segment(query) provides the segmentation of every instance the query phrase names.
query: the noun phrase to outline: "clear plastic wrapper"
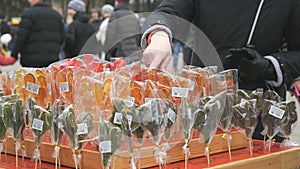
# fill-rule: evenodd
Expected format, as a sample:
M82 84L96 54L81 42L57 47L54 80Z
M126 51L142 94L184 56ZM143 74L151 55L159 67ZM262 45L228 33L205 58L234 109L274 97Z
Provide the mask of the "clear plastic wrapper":
M256 102L262 99L250 99L250 97L246 92L242 90L238 90L238 93L236 97L236 104L233 108L233 113L232 124L238 129L245 132L245 135L249 141L249 150L251 155L252 155L253 145L252 137L257 124L258 116L260 112L258 108L256 108L260 105ZM259 98L263 96L260 94L256 96L260 97Z
M200 132L200 141L202 140L205 144L206 146L204 152L204 153L207 157L207 161L209 165L210 161L209 152L209 146L217 130L217 127L222 115L223 114L226 102L226 91L224 91L219 93L213 97L206 103L205 104L203 110L205 117L205 121L203 124L203 126Z
M187 99L186 98L182 98L181 101L181 105L179 109L180 117L180 124L181 130L183 133L185 143L183 147L183 149L185 156L185 168L187 168L188 157L190 153L189 147L189 143L192 135L193 128L195 121L197 112L198 114L199 108L197 111L197 108L193 108L192 106L187 103Z
M51 130L52 132L51 134L52 142L54 145L54 150L52 154L52 157L55 158L55 168L57 169L58 164L60 160L59 161L60 147L62 140L63 133L62 131L57 125L57 119L60 114L61 114L64 109L64 105L60 103L60 101L58 98L54 103L52 109L52 126Z
M6 72L2 72L1 76L2 80L2 84L3 94L6 95L11 95L13 92L13 83L12 85L13 77L13 72L9 71L4 71Z
M7 128L4 122L3 116L4 117L3 105L1 102L0 107L0 153L2 152L3 148L3 143L5 139L7 131Z
M285 143L281 144L283 145L287 143L289 136L291 133L291 125L296 122L297 118L295 103L291 102L292 101L287 102L283 102L277 103L276 101L270 100L265 100L265 102L263 106L262 117L262 122L264 126L264 133L268 136L267 147L270 150L273 140L272 140L275 135L280 131L283 133L286 138Z
M233 111L232 109L235 104L236 99L236 95L238 87L238 73L236 69L228 69L230 70L223 71L218 74L224 74L226 81L226 90L227 88L226 101L225 108L219 123L220 130L221 129L224 133L222 137L222 138L227 140L229 156L230 159L232 159L231 156L231 148L230 143L232 138L230 133L232 128L231 121L232 121Z
M109 169L110 167L111 157L117 150L120 146L121 144L122 132L120 128L118 127L111 127L109 123L109 121L104 120L103 116L101 114L99 122L99 129L98 127L99 133L99 152L101 153L102 157L102 164L104 169Z
M41 163L41 156L39 148L43 134L47 131L51 129L52 121L52 116L51 112L37 105L34 105L32 110L31 111L32 116L31 117L30 122L31 120L31 129L34 135L35 141L35 148L33 156L33 159L35 159L35 168L37 168L37 162L40 161Z
M292 131L292 127L296 122L298 118L296 110L296 105L294 101L288 101L284 103L286 107L285 113L283 118L282 119L282 124L280 128L281 133L283 133L285 137L285 141L284 139L280 146L282 147L299 146L299 144L291 140L290 138Z

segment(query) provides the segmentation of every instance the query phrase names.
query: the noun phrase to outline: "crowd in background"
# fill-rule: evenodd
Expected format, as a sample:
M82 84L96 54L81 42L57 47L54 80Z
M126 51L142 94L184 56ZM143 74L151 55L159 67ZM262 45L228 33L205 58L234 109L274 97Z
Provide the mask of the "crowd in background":
M134 31L138 34L140 27L138 14L136 16L130 7L129 0L116 0L115 5L105 4L103 6L94 8L90 11L86 11L86 4L81 0L69 0L67 15L65 19L47 3L42 0L28 0L31 7L24 12L20 18L13 18L8 22L1 20L1 36L7 34L11 35L11 38L5 39L10 41L8 44L1 43L1 51L11 51L9 55L1 52L0 59L1 65L7 65L14 64L19 59L22 66L27 67L44 67L61 59L75 57L82 53L89 53L98 55L100 58L109 60L115 57L128 57L132 52L139 51L139 39L135 37L125 39L125 43L112 43L112 40L119 37L112 37L119 34L128 34L128 31ZM126 26L122 25L112 25L108 31L108 26L111 21L133 14L129 22L132 26L132 30L127 30ZM128 53L128 49L132 50Z

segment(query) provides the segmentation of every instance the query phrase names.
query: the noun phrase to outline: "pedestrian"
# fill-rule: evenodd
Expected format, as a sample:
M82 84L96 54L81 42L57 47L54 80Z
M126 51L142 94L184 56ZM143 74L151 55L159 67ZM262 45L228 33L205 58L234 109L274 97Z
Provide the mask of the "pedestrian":
M114 10L109 18L109 23L107 29L106 35L105 42L103 49L106 53L105 60L110 60L115 57L127 57L131 55L133 57L139 49L139 39L137 35L139 35L140 31L139 21L132 9L131 10L129 0L116 0Z
M91 11L91 18L90 23L94 28L96 32L98 30L102 20L101 13L101 9L97 8L93 8Z
M109 17L113 11L114 10L113 6L109 5L111 4L107 4L102 7L102 18L104 19L100 25L98 32L96 34L96 38L98 42L101 47L102 48L105 42L107 27L109 21ZM101 50L101 54L100 58L103 60L105 60L105 54L103 50Z
M59 61L59 56L60 48L64 40L65 34L61 15L57 12L45 2L42 0L28 0L31 7L22 14L21 20L13 48L11 53L11 57L0 57L0 64L5 65L14 64L18 58L18 54L21 53L21 60L20 62L23 67L45 67L54 62Z
M89 18L85 13L85 3L81 0L71 0L68 4L68 14L72 19L67 28L67 34L65 43L64 47L65 57L67 58L71 58L75 57L79 55L82 48L86 42L95 32L95 30L89 22Z
M300 76L300 1L294 0L278 0L266 1L262 0L248 1L244 0L240 1L231 0L223 1L205 1L183 0L165 0L161 4L147 20L142 29L142 45L145 50L143 56L143 60L146 65L157 68L165 69L169 62L171 57L171 48L170 39L187 32L191 29L182 29L182 23L178 17L193 24L204 33L214 46L221 60L222 66L226 69L233 68L237 68L239 72L239 87L243 89L253 90L257 88L271 88L285 98L286 86L290 86L293 82L293 79ZM190 64L198 66L203 66L203 60L194 57ZM196 38L194 43L195 47L203 47L202 42L200 38ZM263 139L260 133L262 127L254 132L254 138ZM282 50L283 44L287 44L287 50ZM209 46L205 46L202 50L206 50ZM177 17L167 17L168 14ZM210 57L209 55L199 57Z

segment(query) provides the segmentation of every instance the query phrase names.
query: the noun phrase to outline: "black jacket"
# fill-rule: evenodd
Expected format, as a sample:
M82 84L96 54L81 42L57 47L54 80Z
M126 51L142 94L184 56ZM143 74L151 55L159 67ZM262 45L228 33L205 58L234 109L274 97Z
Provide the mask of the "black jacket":
M106 60L110 60L111 57L126 57L131 56L138 51L139 51L139 39L138 37L140 33L140 28L138 19L134 14L134 13L130 8L130 4L128 3L121 3L117 5L116 5L114 9L114 11L111 15L109 19L109 23L107 29L106 35L106 39L103 50L106 52Z
M59 13L52 9L48 4L42 2L38 3L28 10L23 13L17 34L17 36L12 52L12 57L18 58L18 53L21 53L21 65L25 67L45 67L54 62L59 60L59 53L63 42L65 37L64 27L63 25L62 18Z
M249 35L250 31L260 0L225 0L164 0L155 12L164 12L162 13L156 13L149 17L144 25L142 32L143 32L152 26L157 24L167 26L172 32L173 37L182 40L186 35L190 29L185 24L191 22L203 32L213 44L219 55L225 69L237 67L234 62L225 62L225 56L229 54L229 48L245 46ZM294 78L300 75L300 0L265 0L254 34L251 44L253 44L260 54L265 55L272 55L281 63L285 66L285 78L287 85L291 84ZM199 66L203 62L205 65L219 63L216 61L212 63L210 59L214 52L202 52L210 48L208 44L203 44L203 38L196 37L195 47L199 49L201 57L204 58L201 63L200 58L194 57L191 63ZM263 81L259 82L248 82L240 84L241 88L254 89L259 87L263 87L265 83ZM169 19L164 13L178 16L186 20L186 23L181 22L176 18ZM287 44L287 51L280 51L284 44Z
M88 16L83 13L79 12L78 12L74 15L73 19L75 20L68 26L67 32L67 35L64 48L65 54L67 58L70 58L75 57L79 54L87 40L95 33L95 30L89 22L89 20Z

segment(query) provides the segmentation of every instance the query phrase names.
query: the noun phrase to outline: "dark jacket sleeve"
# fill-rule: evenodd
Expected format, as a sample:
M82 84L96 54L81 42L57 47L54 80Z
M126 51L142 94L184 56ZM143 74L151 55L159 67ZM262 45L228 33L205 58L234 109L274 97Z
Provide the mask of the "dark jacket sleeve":
M158 7L147 19L142 28L142 33L143 33L149 28L155 25L162 25L168 27L172 32L172 34L178 33L182 32L181 31L177 29L180 21L177 17L183 18L184 19L190 22L192 22L192 21L194 17L194 4L194 0L164 0Z
M289 86L291 85L294 79L300 75L300 1L295 0L294 2L293 9L291 12L290 18L286 27L286 36L287 50L286 52L278 53L274 53L273 56L275 56L284 67L283 68L285 75L285 83Z
M22 49L23 46L27 43L29 35L33 25L33 23L29 12L26 12L22 15L20 25L19 24L19 29L17 33L17 37L15 41L14 47L13 47L11 55L16 59L18 59L18 53L20 53Z

